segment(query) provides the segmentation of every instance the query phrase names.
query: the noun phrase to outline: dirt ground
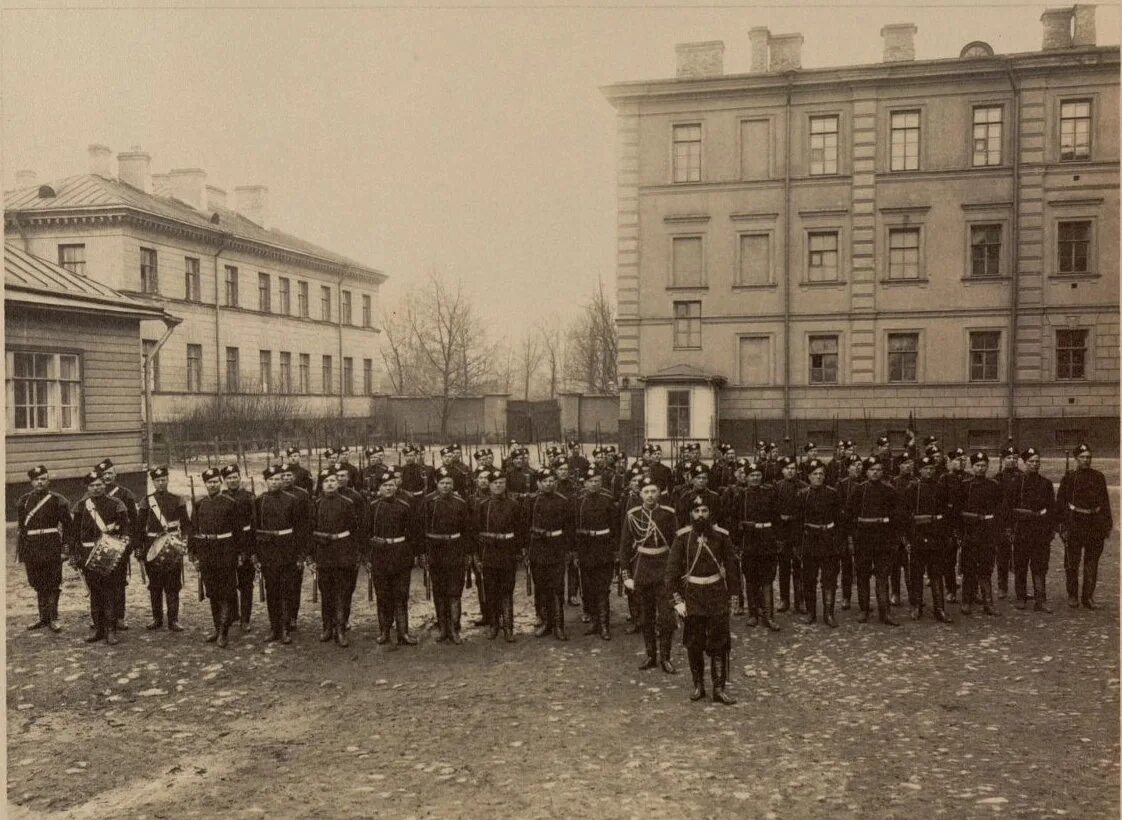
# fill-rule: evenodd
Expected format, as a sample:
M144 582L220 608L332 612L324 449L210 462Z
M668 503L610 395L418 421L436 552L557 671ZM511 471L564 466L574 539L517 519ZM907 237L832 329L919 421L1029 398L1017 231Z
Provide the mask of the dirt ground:
M248 817L812 817L1117 817L1119 812L1118 533L1107 544L1100 575L1099 611L1069 610L1064 600L1061 544L1054 542L1049 587L1056 614L1018 612L1003 601L1001 618L955 616L954 626L907 621L898 629L856 624L854 611L839 613L840 628L806 627L780 615L783 631L774 635L733 618L731 707L688 702L689 673L637 672L643 654L640 636L624 634L625 604L613 594L613 640L583 636L577 608L568 608L570 642L533 638L522 576L517 585L518 641L511 646L469 627L463 647L434 644L419 572L413 578L413 623L422 645L397 649L374 645L375 616L360 575L350 649L318 642L318 613L307 577L299 630L292 646L266 646L264 605L256 602L252 632L233 630L227 650L203 643L210 609L196 602L194 573L188 568L182 634L146 631L147 599L135 572L129 587L129 629L119 646L85 645L87 600L79 575L67 567L62 602L63 634L23 630L34 614L34 596L9 551L7 586L8 815L28 818L60 813L79 818ZM478 611L473 591L465 594L465 621ZM684 651L676 641L675 660L684 668Z

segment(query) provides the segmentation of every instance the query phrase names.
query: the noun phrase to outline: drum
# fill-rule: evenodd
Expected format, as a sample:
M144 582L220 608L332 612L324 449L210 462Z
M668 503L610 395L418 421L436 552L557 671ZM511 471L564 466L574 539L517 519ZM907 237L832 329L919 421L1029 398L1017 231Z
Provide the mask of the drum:
M118 566L126 551L126 545L123 539L110 534L103 534L97 541L86 561L84 569L104 577L111 575Z
M175 569L182 561L186 553L187 545L179 533L173 532L167 532L157 537L152 543L146 555L146 561L150 570L165 571Z

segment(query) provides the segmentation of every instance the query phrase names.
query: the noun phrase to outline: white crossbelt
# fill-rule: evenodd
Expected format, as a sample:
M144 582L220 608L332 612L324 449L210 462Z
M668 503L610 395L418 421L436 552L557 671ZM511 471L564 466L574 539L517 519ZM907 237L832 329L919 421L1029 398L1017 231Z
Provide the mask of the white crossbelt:
M697 576L691 575L687 576L687 580L691 583L699 585L707 585L715 583L721 580L723 578L719 573L708 576Z

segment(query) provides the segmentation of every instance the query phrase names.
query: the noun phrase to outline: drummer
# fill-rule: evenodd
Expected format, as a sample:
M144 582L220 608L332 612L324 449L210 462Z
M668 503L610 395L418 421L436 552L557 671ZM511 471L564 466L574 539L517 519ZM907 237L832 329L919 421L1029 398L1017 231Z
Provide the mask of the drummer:
M179 598L182 585L183 553L173 541L179 539L184 550L190 531L190 521L183 498L168 491L169 473L167 467L157 467L148 472L155 489L139 505L136 537L140 544L139 555L147 569L148 583L153 620L146 628L153 630L163 627L163 604L166 597L167 611L167 627L169 631L180 632L184 630L179 624Z
M129 538L128 532L129 520L127 509L122 501L108 496L106 485L101 473L94 470L85 476L87 495L73 508L74 524L70 544L71 563L83 571L90 592L95 632L85 640L91 644L105 638L107 644L115 646L118 642L116 625L118 596L123 594ZM89 561L92 554L95 560Z

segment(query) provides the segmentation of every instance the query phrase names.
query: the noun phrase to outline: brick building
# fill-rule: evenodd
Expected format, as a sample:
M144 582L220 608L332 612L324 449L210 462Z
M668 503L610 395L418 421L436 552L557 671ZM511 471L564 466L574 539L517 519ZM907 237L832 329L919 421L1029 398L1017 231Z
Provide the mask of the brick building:
M94 144L89 149L90 172L38 186L32 173L20 172L17 189L5 194L5 236L28 252L54 261L76 274L93 277L133 299L172 311L184 321L151 362L152 416L157 423L170 421L218 394L261 392L291 395L294 414L306 417L369 415L372 395L381 381L378 365L377 299L385 274L284 232L270 225L266 187L235 187L233 208L227 206L226 191L207 183L205 170L175 169L166 174L152 174L150 155L136 149L118 155L117 175L112 174L110 149ZM143 349L153 349L162 336L162 327L146 322L141 329ZM143 352L138 348L136 362L139 373Z
M622 439L728 439L742 446L754 437L826 440L838 435L862 441L887 429L900 437L912 412L919 428L960 446L997 446L1009 434L1047 448L1065 447L1082 438L1116 449L1119 429L1119 47L1095 45L1093 6L1046 10L1041 51L996 56L985 42L969 42L956 58L915 60L913 24L884 26L882 63L823 69L802 69L802 36L750 29L751 72L726 76L721 42L679 44L677 74L673 79L617 83L602 90L618 113L618 309Z

